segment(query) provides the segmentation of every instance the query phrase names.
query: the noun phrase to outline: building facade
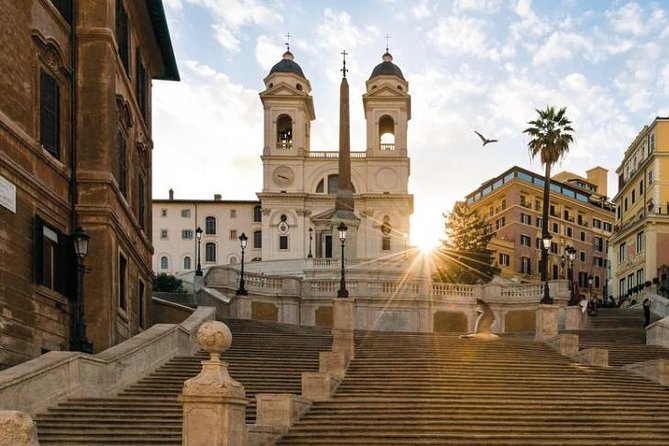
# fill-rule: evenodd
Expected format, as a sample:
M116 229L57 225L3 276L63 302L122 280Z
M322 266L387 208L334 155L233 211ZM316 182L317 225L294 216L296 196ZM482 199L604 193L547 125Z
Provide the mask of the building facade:
M596 167L588 171L586 178L567 172L558 173L551 180L550 192L549 229L552 239L549 255L548 279L568 279L568 261L565 248L572 247L577 250L573 265L573 279L579 289L586 290L591 287L593 292L601 296L608 292L605 288L607 276L607 241L612 232L615 217L614 206L606 198L606 169ZM487 181L466 197L466 203L488 221L489 230L495 233L488 247L494 252L495 265L499 268L503 277L514 278L525 281L539 281L541 276L541 236L544 176L518 167L512 167L499 176ZM587 280L592 276L592 284Z
M614 198L617 208L614 232L611 238L612 252L613 295L617 298L625 298L652 284L657 284L659 278L664 292L669 289L669 281L666 277L669 273L669 118L658 117L649 125L644 127L625 152L623 160L617 169L619 190Z
M32 358L50 350L67 350L71 337L71 317L77 294L75 259L71 234L80 225L90 236L84 283L85 318L88 325L88 339L97 353L137 333L150 323L146 309L151 291L151 208L147 205L151 195L151 79L179 80L163 9L160 0L129 1L125 0L21 0L0 3L0 64L3 68L0 78L0 279L0 369Z
M161 273L174 274L194 271L197 266L198 245L196 235L197 227L202 229L202 237L200 243L200 259L202 268L220 264L237 264L241 259L241 247L239 237L244 233L248 238L244 261L253 261L260 260L262 253L262 215L259 201L225 201L217 194L213 200L180 200L172 198L174 192L170 191L171 200L153 200L153 210L154 270L157 274Z
M156 272L184 272L187 265L196 268L189 259L194 251L194 241L183 242L180 231L204 226L205 208L213 216L219 216L230 232L210 238L219 250L215 260L202 265L234 263L239 259L239 243L232 240L232 230L238 236L244 231L250 240L247 260L282 260L312 257L331 258L340 256L339 237L333 227L333 212L339 177L339 153L334 151L312 151L310 144L310 126L315 114L310 83L288 50L264 80L266 88L259 94L264 110L263 189L257 194L260 202L180 200L154 200L154 240L156 244L154 267ZM367 125L366 150L350 152L350 172L357 229L346 244L346 257L368 259L399 255L408 248L409 218L413 211L413 196L407 192L410 164L407 148L407 128L411 113L411 101L406 80L387 52L366 83L366 92L362 97ZM168 230L167 236L177 238L174 244L162 238L161 230ZM234 207L237 212L237 220L233 224L227 217ZM180 214L190 208L192 217L184 219ZM158 213L166 208L167 216ZM195 204L199 207L195 217Z

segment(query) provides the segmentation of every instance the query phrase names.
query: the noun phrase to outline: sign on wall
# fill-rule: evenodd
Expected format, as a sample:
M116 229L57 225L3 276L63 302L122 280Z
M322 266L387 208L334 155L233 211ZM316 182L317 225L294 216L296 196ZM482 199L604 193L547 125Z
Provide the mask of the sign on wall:
M16 186L4 177L0 175L0 206L4 207L11 211L11 212L16 213Z

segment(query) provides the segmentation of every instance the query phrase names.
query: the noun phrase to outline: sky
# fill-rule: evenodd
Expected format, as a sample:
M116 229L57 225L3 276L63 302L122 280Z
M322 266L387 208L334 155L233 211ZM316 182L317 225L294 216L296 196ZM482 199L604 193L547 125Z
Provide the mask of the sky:
M395 63L402 69L413 101L408 133L408 153L411 159L409 190L414 196L411 244L435 245L445 237L443 213L485 181L516 165L543 173L540 162L529 158L525 129L539 107L565 107L575 129L574 142L567 156L553 170L566 170L585 176L585 171L597 165L609 169L609 196L615 196L617 183L615 172L626 149L643 126L669 113L669 62L662 49L669 47L669 2L644 2L589 0L408 0L332 1L242 0L163 0L182 82L153 81L153 198L167 198L170 187L178 199L210 199L218 192L227 200L254 199L262 187L262 106L258 94L264 88L263 79L285 51L286 33L290 33L291 50L311 84L317 120L312 122L311 150L338 150L338 97L342 49L347 51L348 80L351 90L351 150L364 151L365 125L361 96L366 81L386 50L386 38ZM474 130L500 141L483 147Z

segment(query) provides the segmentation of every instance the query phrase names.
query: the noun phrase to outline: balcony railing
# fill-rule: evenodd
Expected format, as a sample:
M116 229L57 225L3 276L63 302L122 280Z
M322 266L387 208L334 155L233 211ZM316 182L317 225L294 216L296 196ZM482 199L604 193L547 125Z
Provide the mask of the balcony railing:
M393 143L381 143L380 146L380 150L383 151L394 151L395 149L395 144Z

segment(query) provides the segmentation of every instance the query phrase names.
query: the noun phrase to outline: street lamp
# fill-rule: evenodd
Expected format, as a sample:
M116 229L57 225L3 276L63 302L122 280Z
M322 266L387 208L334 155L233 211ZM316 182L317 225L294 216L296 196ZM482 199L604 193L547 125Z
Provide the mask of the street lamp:
M307 258L313 258L312 251L312 246L313 232L313 228L310 227L308 230L309 234L309 250Z
M544 288L543 297L541 301L542 304L553 304L553 299L550 297L548 279L548 250L550 249L552 236L546 230L542 237L543 256L542 273L542 278L544 282Z
M345 298L350 297L347 288L346 290L345 273L344 252L345 246L345 242L347 234L347 227L342 221L337 228L339 233L339 237L341 244L341 271L340 288L338 291L337 297L341 298Z
M248 291L245 288L244 283L245 285L244 276L244 259L245 251L247 244L248 237L243 232L239 237L241 249L241 269L240 276L239 287L236 293L238 295L248 295Z
M197 265L196 269L195 276L202 276L203 274L201 267L201 249L202 229L198 226L195 232L196 232L197 246Z
M71 235L73 240L74 248L77 258L77 285L75 307L72 313L70 350L88 353L93 353L93 348L92 343L87 340L86 329L84 299L84 283L83 276L85 272L84 260L88 252L88 246L90 237L83 228L77 227Z
M576 253L576 249L570 245L565 248L565 252L567 256L568 266L568 278L570 290L570 297L568 305L573 306L578 305L578 301L575 294L574 290L573 275L573 263L575 259Z

